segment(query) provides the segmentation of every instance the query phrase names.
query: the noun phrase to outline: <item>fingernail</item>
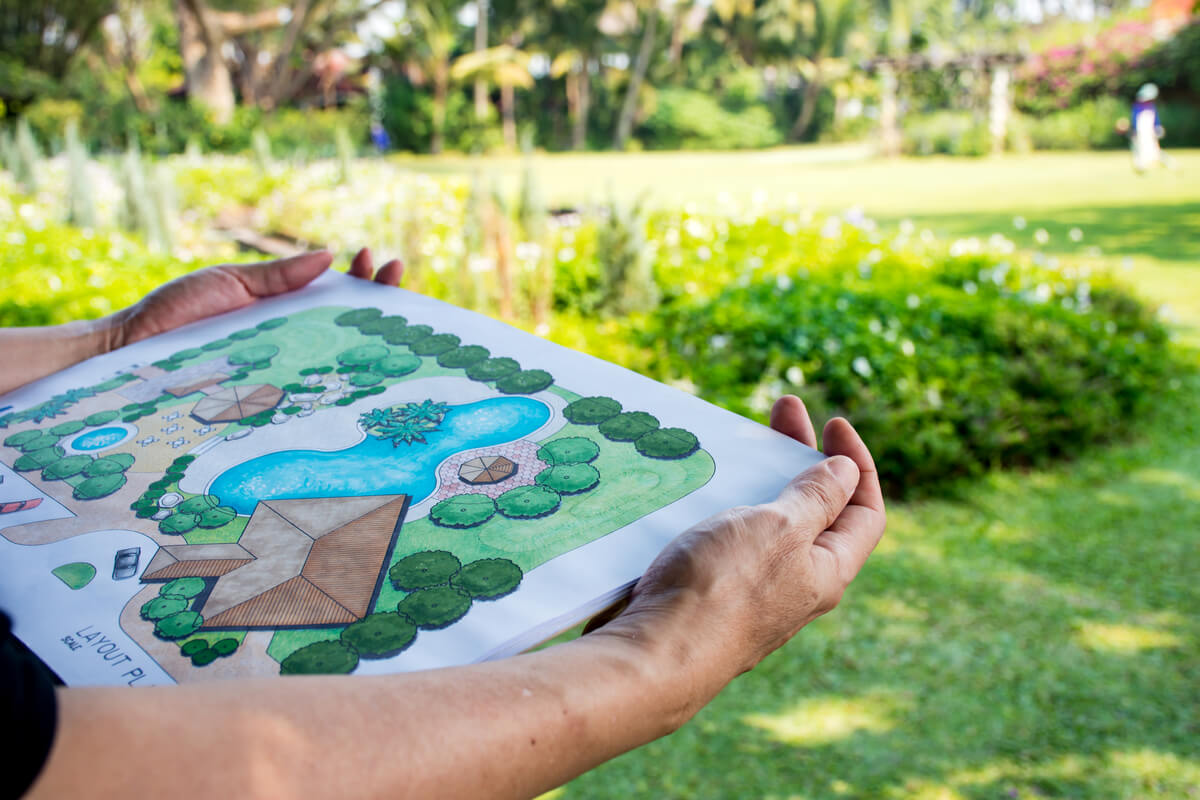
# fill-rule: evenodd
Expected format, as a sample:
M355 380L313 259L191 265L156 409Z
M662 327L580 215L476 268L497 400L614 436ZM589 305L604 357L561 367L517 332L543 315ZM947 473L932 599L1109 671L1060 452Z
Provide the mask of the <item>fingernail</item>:
M860 472L855 462L851 459L842 455L835 455L826 459L827 466L839 483L849 492L853 492L858 483Z

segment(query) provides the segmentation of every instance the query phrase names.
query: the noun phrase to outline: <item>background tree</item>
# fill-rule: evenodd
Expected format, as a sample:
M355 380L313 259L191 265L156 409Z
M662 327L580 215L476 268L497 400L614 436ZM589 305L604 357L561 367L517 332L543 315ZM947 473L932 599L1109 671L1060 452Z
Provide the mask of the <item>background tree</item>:
M116 10L116 0L49 0L45 2L31 2L27 0L0 0L0 98L8 109L18 111L36 96L56 94L61 82L79 51L88 46L96 37L102 20Z

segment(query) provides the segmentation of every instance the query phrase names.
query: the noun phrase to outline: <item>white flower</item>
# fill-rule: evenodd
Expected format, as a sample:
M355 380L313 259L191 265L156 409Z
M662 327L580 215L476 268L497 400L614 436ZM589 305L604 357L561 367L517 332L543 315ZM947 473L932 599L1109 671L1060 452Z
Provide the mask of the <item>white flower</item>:
M963 285L963 289L966 294L972 295L976 294L978 290L978 287L976 283L972 281L966 281Z
M694 218L689 218L684 225L685 230L692 238L708 239L708 232L704 225L698 220Z
M864 378L869 378L873 373L870 363L865 357L859 356L854 359L851 366L854 372Z
M1082 241L1083 237L1083 231L1078 227L1072 227L1069 232L1068 235L1072 242L1078 242Z
M792 288L793 284L792 280L787 275L778 275L775 282L777 289L782 292L786 292Z
M1018 230L1023 230L1027 227L1027 223L1026 219L1022 216L1014 216L1012 223L1014 228Z
M786 378L789 383L794 386L803 386L805 382L805 378L803 370L798 366L793 365L786 370L785 375Z
M576 256L576 251L571 247L564 247L559 250L557 254L558 262L565 263L572 261Z
M700 261L706 261L710 260L712 253L709 247L702 245L695 252Z
M1044 228L1040 228L1035 231L1034 238L1039 245L1043 245L1047 244L1050 238L1048 231Z
M899 229L902 234L906 236L910 236L915 232L916 228L912 220L908 219L903 219L899 225Z
M715 350L721 350L728 346L730 339L730 337L726 335L722 335L718 334L711 337L709 341L710 347Z
M921 303L921 300L919 296L915 294L909 294L906 299L906 304L909 309L915 309L919 307Z
M912 357L915 353L915 347L912 341L908 339L906 339L901 342L900 349L905 356Z
M667 245L674 247L679 245L681 237L678 228L671 227L666 232L664 236L664 240Z

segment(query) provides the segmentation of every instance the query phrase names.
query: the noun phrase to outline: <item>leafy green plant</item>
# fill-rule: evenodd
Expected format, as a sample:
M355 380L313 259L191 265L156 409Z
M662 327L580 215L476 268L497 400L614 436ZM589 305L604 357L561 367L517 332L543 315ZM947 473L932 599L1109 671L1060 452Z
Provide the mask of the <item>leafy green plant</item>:
M550 467L538 473L535 479L536 483L553 490L561 495L576 494L591 490L598 485L600 478L599 472L591 464L572 464Z
M674 459L683 458L699 450L699 443L697 437L689 431L679 428L661 428L649 432L639 437L635 442L635 447L640 454L647 457L661 459Z
M566 437L551 441L539 448L537 455L539 459L553 466L586 463L595 460L599 454L599 446L592 440L586 437Z
M586 425L602 423L620 413L622 409L621 403L609 397L596 396L598 397L585 397L568 404L563 410L564 417L573 424Z
M613 441L633 441L659 427L659 422L657 418L645 412L636 411L632 412L623 412L605 421L599 425L599 432L607 438Z
M495 514L496 504L492 498L482 494L467 493L459 495L440 501L431 508L429 516L432 522L443 527L460 528L474 527L485 522Z
M445 628L462 617L469 611L471 604L471 596L464 591L450 586L438 586L414 591L398 602L397 611L420 629L429 630Z
M551 514L559 508L561 499L557 492L543 486L523 486L509 490L496 499L496 508L503 515L510 518L527 519L543 517Z
M280 667L280 675L337 674L348 674L358 666L359 656L355 649L339 640L318 641L298 649L282 660Z
M533 394L544 390L553 384L553 378L548 372L538 369L533 369L513 373L500 378L496 384L496 388L500 391L507 394Z
M347 626L341 633L341 641L355 650L362 659L384 659L394 657L411 645L416 638L417 628L407 617L397 613L388 612L371 614Z
M458 558L449 551L423 551L407 556L399 561L390 568L388 574L391 581L397 590L410 591L448 583L458 572L462 565ZM482 495L470 495L475 498Z
M498 558L491 558L474 561L464 566L461 571L453 580L453 584L467 593L475 600L494 600L512 593L518 588L523 578L523 572L518 565L508 559Z

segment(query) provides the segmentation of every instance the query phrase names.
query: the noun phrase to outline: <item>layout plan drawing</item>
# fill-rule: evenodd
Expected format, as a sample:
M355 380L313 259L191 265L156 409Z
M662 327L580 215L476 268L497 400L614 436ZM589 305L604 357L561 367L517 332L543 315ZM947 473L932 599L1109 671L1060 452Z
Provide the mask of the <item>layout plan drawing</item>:
M70 685L153 685L244 676L332 673L378 674L466 663L518 653L597 612L626 592L666 543L689 526L731 505L764 502L821 455L766 428L682 392L468 311L415 294L330 273L306 288L97 357L0 398L0 519L0 607L13 617L15 633Z

